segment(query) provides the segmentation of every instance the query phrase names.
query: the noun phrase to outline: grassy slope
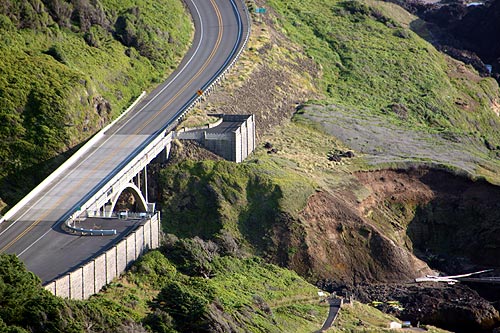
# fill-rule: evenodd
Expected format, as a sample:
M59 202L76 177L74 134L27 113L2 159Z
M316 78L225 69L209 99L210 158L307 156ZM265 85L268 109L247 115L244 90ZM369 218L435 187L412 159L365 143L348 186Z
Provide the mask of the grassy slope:
M195 271L188 271L180 262L196 252L196 245L205 245L209 243L182 241L184 246L170 247L166 255L160 250L151 251L140 258L127 273L106 287L104 291L84 301L66 300L55 297L41 287L39 279L27 271L17 257L10 255L0 255L0 292L3 306L0 312L0 331L5 332L72 332L147 332L193 332L214 331L253 332L312 332L320 327L327 315L328 309L325 303L319 301L316 289L294 273L278 267L264 263L258 258L241 259L214 254L206 264L211 266L213 278L209 279L200 278ZM393 318L365 305L357 303L342 310L339 320L351 332L355 332L360 319L375 332L381 332Z
M312 332L319 328L326 318L328 310L324 303L318 302L317 289L292 272L264 263L259 258L241 259L225 256L216 258L212 261L214 278L206 280L184 274L181 267L165 257L160 251L153 251L140 259L128 273L112 284L103 292L87 301L74 304L87 312L93 308L98 309L103 306L112 310L108 310L108 329L119 326L117 320L141 322L156 331L155 316L159 315L159 310L165 311L163 318L165 326L182 331L195 330L194 326L187 327L176 324L176 320L185 321L185 317L178 317L180 305L189 306L187 302L174 306L162 299L162 288L178 284L188 287L183 291L186 295L202 297L206 303L208 312L202 315L203 319L196 324L198 328L203 327L203 323L217 323L223 326L247 332ZM353 306L348 306L343 309L338 319L338 325L331 331L338 332L386 332L389 322L398 320L370 306L355 302ZM430 332L446 332L431 327Z
M9 332L4 324L11 329L18 327L35 332L122 332L126 331L143 332L145 325L155 332L204 331L214 325L229 325L239 331L256 332L275 332L286 331L309 332L320 326L327 313L327 308L318 302L317 289L292 272L264 263L257 258L241 259L217 255L209 260L214 278L205 280L192 271L181 273L182 265L173 263L184 259L181 254L168 259L159 251L151 251L136 262L129 272L106 287L105 291L85 301L61 300L41 288L39 279L26 271L22 263L15 257L0 256L3 265L0 274L0 292L3 304L7 307L0 311L0 331Z
M395 9L389 10L374 3L375 7L369 7L362 2L352 1L345 2L318 0L309 2L272 0L268 2L284 17L282 24L291 38L303 45L307 45L306 52L322 65L324 73L320 83L327 94L325 102L338 104L348 107L368 109L376 113L389 113L391 104L401 104L408 109L408 120L418 126L430 126L437 129L452 128L467 132L479 131L497 143L500 138L498 132L500 122L494 118L490 108L492 100L487 98L498 98L498 88L491 78L482 79L477 82L465 82L452 76L452 67L444 56L402 24L390 18ZM476 107L476 112L466 112L456 104L460 102L467 102Z
M41 177L47 172L42 164L86 139L107 122L121 112L144 90L151 88L173 69L188 46L192 29L190 21L182 2L177 0L149 1L120 1L102 0L95 5L104 17L102 25L94 24L89 28L84 28L84 24L70 21L66 23L54 21L43 4L26 3L19 8L9 2L5 5L9 16L0 14L1 57L0 62L0 179L7 183L21 175L29 174L27 183L17 185L30 188L40 180L30 174ZM129 34L134 35L141 43L138 47L124 45L117 36L118 28L114 27L119 17L127 17ZM11 203L18 198L3 187L0 197L5 198ZM30 11L31 6L36 7L38 12ZM133 11L137 6L141 8L140 12Z
M393 159L370 159L368 151L339 163L328 161L327 156L331 151L348 149L349 139L343 136L341 144L321 121L333 123L338 122L336 110L341 110L347 117L363 119L364 123L355 127L350 138L363 137L355 132L365 131L367 123L380 128L381 134L394 132L397 141L409 134L420 139L414 143L425 151L422 156L412 155L414 146L408 147L401 159L419 162L432 162L432 156L445 151L458 160L466 152L467 162L463 168L472 174L489 174L484 170L475 170L478 164L483 163L493 169L498 168L495 161L499 122L492 109L499 96L498 85L492 79L481 78L473 71L439 53L431 45L406 28L416 18L392 5L370 1L371 8L359 3L321 0L305 1L268 0L270 20L278 23L293 41L322 67L322 75L313 82L323 92L324 100L310 102L326 105L323 119L312 121L305 116L313 108L306 108L292 122L276 128L260 137L261 142L270 141L278 151L276 155L259 148L248 162L242 165L231 165L225 162L187 162L169 167L164 174L164 183L167 189L164 216L169 216L164 230L188 237L197 236L219 239L227 228L237 240L260 249L262 245L269 244L270 226L276 227L276 217L297 212L304 204L303 200L294 200L293 210L275 198L268 197L277 187L279 177L275 177L276 166L291 180L288 186L298 192L305 178L311 184L301 198L307 198L315 187L333 191L348 188L360 201L368 194L349 173L362 169L391 165ZM284 55L282 49L274 48L267 54L268 41L251 40L252 52L242 59L243 63L255 53L270 56L264 62ZM348 331L359 331L356 325L360 318L369 315L370 310L364 309L347 313L340 323ZM253 228L259 232L260 239L256 240L241 231L248 215L240 212L251 212L256 208ZM392 147L382 140L378 142L365 142L371 149L386 145L385 157ZM250 196L252 179L264 193L258 196ZM256 70L247 66L248 73L238 72L238 79ZM376 324L380 318L365 321L371 325ZM267 27L258 24L257 29L265 32ZM437 162L444 165L449 164L461 168L445 160ZM201 190L202 195L193 194L195 189ZM295 232L302 232L302 228L296 226ZM447 152L447 144L454 149ZM259 64L253 61L254 67L259 68Z
M256 249L262 251L272 245L269 230L279 219L281 210L293 215L303 208L310 194L314 193L314 183L303 176L293 172L294 163L277 160L267 162L256 160L241 166L225 161L185 162L174 165L162 171L162 186L165 198L163 214L169 217L164 224L164 231L184 237L198 237L209 238L219 237L224 233L228 233L239 242L249 241ZM256 223L261 227L255 228Z
M342 109L351 114L350 119L356 119L358 111L363 117L382 119L382 127L386 127L387 134L399 129L412 135L435 136L437 146L458 143L464 147L463 151L458 150L456 154L473 155L472 174L485 176L497 183L497 178L491 170L499 167L495 160L498 152L500 122L495 112L500 93L496 82L490 78L481 78L471 69L439 53L429 44L407 28L416 19L398 7L374 1L368 2L372 7L360 2L315 1L309 2L271 0L269 4L280 13L280 22L292 40L305 45L304 50L322 66L323 74L318 83L323 89L325 97L321 104L334 104L326 113L332 118L325 122L333 124L337 122L337 110ZM442 153L428 148L424 158L432 162L433 157ZM453 168L462 168L459 163L445 161L435 163L449 165ZM387 143L374 140L368 144L372 150L379 142L381 146ZM344 142L355 137L339 136ZM411 160L411 147L406 153ZM366 154L371 149L359 149ZM332 133L327 124L325 130ZM317 115L312 111L312 119Z

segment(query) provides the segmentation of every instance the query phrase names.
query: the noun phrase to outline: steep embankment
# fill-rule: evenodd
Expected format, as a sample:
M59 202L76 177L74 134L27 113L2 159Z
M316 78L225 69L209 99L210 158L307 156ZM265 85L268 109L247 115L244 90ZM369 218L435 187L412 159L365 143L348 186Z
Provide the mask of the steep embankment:
M164 200L162 207L165 216L170 216L163 230L189 237L199 234L212 239L226 239L243 251L259 254L272 262L292 268L310 280L331 286L350 285L366 282L407 282L431 271L426 261L434 268L470 269L484 264L495 265L493 260L479 261L474 254L483 244L494 244L494 236L487 237L490 221L479 222L481 215L494 207L492 200L478 206L481 197L496 197L496 187L480 180L484 177L498 184L498 149L500 145L498 107L500 92L496 80L482 77L471 68L439 52L409 28L418 26L420 20L393 4L374 2L272 1L266 15L258 16L249 50L222 91L217 92L196 112L255 113L257 118L258 139L262 146L243 166L209 161L174 163L163 172ZM478 297L479 314L462 302L449 308L438 306L418 319L443 324L462 313L474 330L498 324L498 312L485 300ZM430 258L443 258L448 265L438 265ZM447 259L461 256L461 267ZM480 241L468 236L482 231ZM203 197L196 196L194 189L202 189ZM285 119L296 109L291 123ZM306 71L296 72L301 63ZM408 306L417 298L408 297ZM483 193L476 200L473 193ZM256 1L257 6L265 5L263 1Z
M168 75L185 51L189 42L192 29L188 15L181 1L176 0L150 1L87 1L31 0L27 1L3 1L0 7L0 35L2 39L0 69L0 209L4 208L1 199L12 204L35 185L63 159L60 155L89 137L128 106L141 92Z
M500 267L498 240L498 202L500 198L500 189L484 181L471 181L462 177L458 177L443 171L418 169L407 171L385 171L362 173L357 174L358 179L374 194L362 202L363 211L374 220L389 220L391 225L404 227L409 238L419 256L438 268L447 272L456 273L478 267L487 266Z

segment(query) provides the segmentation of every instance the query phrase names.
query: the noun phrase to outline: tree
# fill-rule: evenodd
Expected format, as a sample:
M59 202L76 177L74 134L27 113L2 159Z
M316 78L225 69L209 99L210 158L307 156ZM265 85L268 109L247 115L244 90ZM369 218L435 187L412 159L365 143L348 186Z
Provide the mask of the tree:
M0 257L0 328L2 328L2 324L9 327L8 332L24 332L19 327L25 328L32 332L70 332L63 319L63 314L66 308L63 300L56 297L42 287L40 279L36 275L31 272L27 271L23 263L14 255L1 254Z

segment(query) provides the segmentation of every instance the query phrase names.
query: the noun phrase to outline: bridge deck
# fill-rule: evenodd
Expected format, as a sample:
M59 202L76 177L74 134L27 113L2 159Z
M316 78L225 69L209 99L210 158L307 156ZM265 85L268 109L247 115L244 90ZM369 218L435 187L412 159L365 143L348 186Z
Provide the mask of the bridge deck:
M169 124L174 122L198 90L213 80L235 55L234 50L242 45L241 19L233 5L238 4L239 12L243 12L241 3L230 0L186 0L195 24L196 31L193 45L179 67L166 82L162 84L130 112L113 126L95 145L66 172L52 181L44 190L31 200L16 214L0 225L0 253L16 253L25 263L28 269L40 276L43 282L47 282L79 265L90 257L109 246L128 231L123 230L114 237L84 237L68 234L61 230L61 225L83 202L96 193L100 186L119 172L119 167L138 153L138 149L152 136ZM243 30L248 29L247 22L243 22Z

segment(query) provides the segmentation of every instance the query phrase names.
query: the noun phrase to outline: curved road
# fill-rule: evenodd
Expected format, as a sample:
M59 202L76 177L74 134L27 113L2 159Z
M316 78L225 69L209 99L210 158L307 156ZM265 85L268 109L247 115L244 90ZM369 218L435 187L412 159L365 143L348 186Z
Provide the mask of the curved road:
M63 175L53 180L40 195L31 200L8 221L0 224L0 253L16 253L30 270L39 276L44 284L77 267L111 246L134 226L124 224L116 227L120 232L115 237L90 237L67 234L61 230L60 226L76 209L84 198L95 193L103 181L110 178L119 171L119 167L134 156L138 147L146 143L157 133L173 124L185 108L197 96L196 91L205 89L235 57L235 53L244 45L244 38L248 29L247 15L240 0L185 0L191 13L195 26L195 34L192 46L178 68L169 78L105 133L104 137L95 144L86 155L73 164Z

